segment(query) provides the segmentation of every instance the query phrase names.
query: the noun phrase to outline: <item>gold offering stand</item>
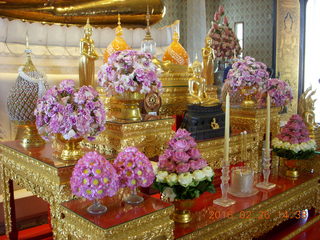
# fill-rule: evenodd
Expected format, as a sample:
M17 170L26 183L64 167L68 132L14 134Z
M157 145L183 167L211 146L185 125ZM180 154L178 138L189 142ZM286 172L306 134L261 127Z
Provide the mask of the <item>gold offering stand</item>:
M83 141L82 144L86 147L97 151L104 154L116 155L125 148L129 146L134 146L144 153L145 153L148 158L152 158L161 154L164 150L168 141L169 141L173 134L172 126L174 123L174 119L170 117L160 117L159 119L135 122L127 122L118 120L106 122L106 130L97 137L95 141Z

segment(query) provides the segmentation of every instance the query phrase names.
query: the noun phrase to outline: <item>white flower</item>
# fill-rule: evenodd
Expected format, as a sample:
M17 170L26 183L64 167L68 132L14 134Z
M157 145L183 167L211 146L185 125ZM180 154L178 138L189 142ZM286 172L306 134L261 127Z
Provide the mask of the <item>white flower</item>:
M195 170L192 175L193 175L193 178L197 181L199 182L204 180L206 178L206 174L201 170Z
M153 161L149 161L151 162L154 174L157 175L158 169L158 163Z
M183 187L187 187L188 186L192 183L193 179L192 174L189 172L185 173L179 174L178 179L179 184L183 186Z
M76 132L72 129L66 134L62 136L67 140L68 140L75 136L76 134Z
M173 190L172 188L168 187L167 188L166 187L162 193L163 197L162 196L162 200L167 200L167 199L171 202L173 202L176 197L176 195Z
M210 166L205 166L207 167L204 167L201 171L204 173L208 180L210 180L214 174L213 170L212 169Z
M173 173L169 174L166 178L166 182L171 186L177 183L178 179L178 177L176 173Z
M166 171L158 171L157 175L156 176L156 181L159 182L164 182L165 178L168 176L168 172Z

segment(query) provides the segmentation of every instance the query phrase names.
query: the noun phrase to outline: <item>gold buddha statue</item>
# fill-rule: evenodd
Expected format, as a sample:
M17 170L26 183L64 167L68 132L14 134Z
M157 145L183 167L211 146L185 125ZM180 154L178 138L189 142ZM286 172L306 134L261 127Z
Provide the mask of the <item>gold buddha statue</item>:
M189 57L188 54L181 44L179 42L179 34L175 31L173 35L173 40L166 50L163 56L163 61L167 61L168 60L174 64L188 66L189 61Z
M208 86L212 86L214 83L214 72L213 74L214 68L214 61L215 57L214 55L214 51L211 46L212 42L212 38L211 37L207 35L205 39L205 47L203 48L202 49L203 67L202 76L203 77L206 79L207 83Z
M121 25L120 14L118 14L118 25L115 30L115 38L108 46L104 53L104 62L105 64L108 60L109 56L111 56L114 52L119 51L130 49L132 49L131 48L122 37L123 33L123 31Z
M199 104L202 106L211 106L215 105L219 103L219 100L214 98L209 97L207 93L207 83L205 78L201 77L202 69L202 64L198 60L196 55L196 58L192 65L193 75L193 77L189 79L189 92L191 96L191 103L194 104Z
M81 54L79 65L79 80L80 86L86 85L90 85L95 88L95 60L99 59L98 58L98 55L95 49L94 44L94 40L92 39L91 38L93 31L92 27L89 22L89 19L87 19L87 23L84 28L84 36L85 37L80 40L80 56Z

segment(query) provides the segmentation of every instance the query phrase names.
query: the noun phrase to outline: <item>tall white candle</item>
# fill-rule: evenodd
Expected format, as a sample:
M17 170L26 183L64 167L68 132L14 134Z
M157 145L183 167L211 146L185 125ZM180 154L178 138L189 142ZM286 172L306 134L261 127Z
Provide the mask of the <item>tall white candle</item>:
M266 150L265 155L268 159L270 156L270 97L268 93L267 98L267 113L266 130L266 139L265 144L266 144L265 148Z
M227 163L229 160L229 143L230 121L230 100L229 93L227 93L226 98L225 118L225 131L224 148L224 159Z

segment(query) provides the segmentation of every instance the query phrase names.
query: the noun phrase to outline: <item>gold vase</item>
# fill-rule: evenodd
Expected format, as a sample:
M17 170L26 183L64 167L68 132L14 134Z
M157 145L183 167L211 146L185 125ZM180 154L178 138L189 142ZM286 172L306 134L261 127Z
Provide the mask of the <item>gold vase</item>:
M79 138L67 140L63 138L64 137L60 134L57 134L57 138L60 143L61 143L62 149L60 150L59 157L61 160L68 161L76 161L82 157L83 155L83 151L81 148L80 143L83 139L84 138Z
M144 99L144 95L139 93L140 92L125 92L122 94L117 94L111 97L110 102L110 115L114 117L119 120L130 121L141 121L141 116L139 103Z
M178 223L188 223L192 221L192 218L190 209L191 209L194 203L194 201L193 199L190 199L186 200L175 200L174 202L175 210L172 217L173 221L177 222Z
M243 102L242 100L241 106L245 108L252 108L256 106L256 104L254 100L252 99L254 94L256 93L252 92L251 93L252 89L253 88L246 86L241 89L241 92L244 97Z
M284 159L285 172L285 176L292 178L298 178L299 176L299 160L297 159Z
M25 122L19 121L14 121L17 127L17 133L15 139L20 141L20 142L22 146L27 148L32 147L37 147L41 146L45 144L45 142L38 133L38 131L36 127L35 122L29 121L23 121Z

